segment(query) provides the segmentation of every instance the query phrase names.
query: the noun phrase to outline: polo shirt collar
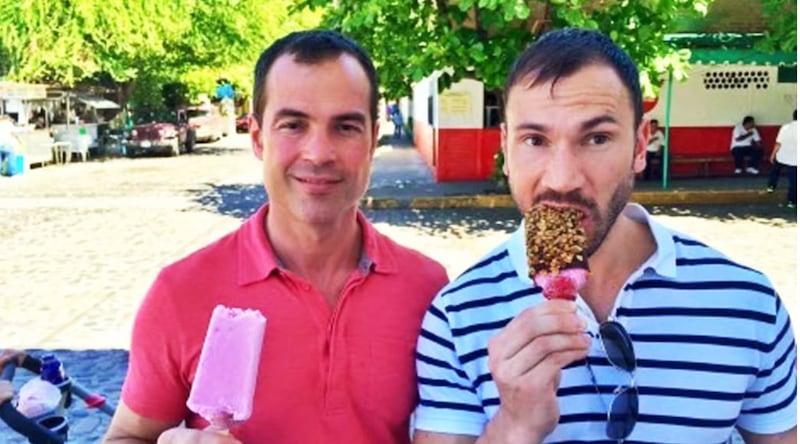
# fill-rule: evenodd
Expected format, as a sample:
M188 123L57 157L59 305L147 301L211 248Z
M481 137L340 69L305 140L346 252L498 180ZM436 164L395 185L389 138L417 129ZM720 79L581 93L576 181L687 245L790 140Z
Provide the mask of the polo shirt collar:
M656 242L656 252L642 265L641 270L651 269L657 274L667 277L674 278L677 273L677 267L676 260L677 256L671 231L653 219L641 205L630 202L623 211L624 215L638 222L647 224ZM511 236L507 244L507 250L513 267L519 279L528 285L533 285L532 279L529 277L525 241L524 220Z
M265 220L269 209L269 204L264 204L254 215L247 219L241 228L238 238L238 285L247 285L267 278L274 272L280 269L281 265L267 237ZM386 241L359 210L356 218L362 228L363 244L362 255L358 265L359 270L366 274L370 271L381 273L393 273L397 271L397 264L386 245Z
M373 269L373 271L384 274L397 273L398 267L395 257L392 253L393 249L390 247L388 239L383 237L359 209L357 213L357 220L362 229L362 242L363 248L362 257L359 266L362 270L365 266Z
M677 277L677 254L672 231L667 228L655 220L641 205L633 203L629 203L624 210L624 214L633 220L647 224L656 243L656 250L651 257L646 260L641 269L645 270L650 269L655 273L664 277L673 278Z
M279 269L279 263L266 234L265 221L269 206L265 203L255 214L248 218L240 229L237 239L238 259L238 285L246 285L265 279Z

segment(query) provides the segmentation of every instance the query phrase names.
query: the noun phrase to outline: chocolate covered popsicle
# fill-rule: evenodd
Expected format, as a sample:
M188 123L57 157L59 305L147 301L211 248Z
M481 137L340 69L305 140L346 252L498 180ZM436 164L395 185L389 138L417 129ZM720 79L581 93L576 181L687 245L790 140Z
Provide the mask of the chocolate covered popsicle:
M537 205L524 214L526 245L529 273L534 282L543 289L544 296L549 299L564 299L575 300L579 289L584 285L588 274L588 266L585 255L586 235L582 223L585 214L575 208Z

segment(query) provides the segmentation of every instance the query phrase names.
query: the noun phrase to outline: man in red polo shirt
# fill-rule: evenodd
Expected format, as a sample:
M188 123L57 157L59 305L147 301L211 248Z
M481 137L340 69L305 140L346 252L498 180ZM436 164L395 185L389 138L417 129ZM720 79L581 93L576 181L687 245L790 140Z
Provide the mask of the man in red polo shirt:
M423 315L434 295L447 281L445 269L432 259L399 245L377 232L356 207L369 181L370 166L378 135L376 74L369 57L357 44L331 31L308 31L288 35L271 45L257 61L250 132L254 153L263 162L263 178L270 202L234 232L162 270L142 304L134 326L129 368L122 392L122 400L106 437L106 442L301 443L409 443L409 418L417 401L414 350ZM225 435L206 430L207 422L186 407L210 315L216 304L260 310L268 320L251 418ZM238 381L218 381L233 386Z

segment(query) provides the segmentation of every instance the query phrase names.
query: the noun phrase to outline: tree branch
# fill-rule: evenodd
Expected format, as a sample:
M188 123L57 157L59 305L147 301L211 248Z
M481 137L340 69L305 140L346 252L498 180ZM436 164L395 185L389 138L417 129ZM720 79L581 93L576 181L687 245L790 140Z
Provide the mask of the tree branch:
M484 29L480 17L480 11L477 3L474 3L472 9L473 15L474 13L475 32L478 37L481 41L488 41L488 30Z
M536 19L533 24L530 30L532 35L538 38L540 35L549 30L552 24L551 16L552 14L552 6L549 0L544 0L544 10L541 16Z

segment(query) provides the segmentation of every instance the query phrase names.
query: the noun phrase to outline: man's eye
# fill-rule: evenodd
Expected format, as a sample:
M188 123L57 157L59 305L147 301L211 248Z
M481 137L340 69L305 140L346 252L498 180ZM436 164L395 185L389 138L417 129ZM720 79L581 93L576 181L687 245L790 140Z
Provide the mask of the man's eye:
M302 122L298 121L287 121L279 123L278 128L284 130L288 130L293 131L297 130L302 129L303 125Z
M544 145L544 138L543 138L539 136L529 136L525 138L524 137L523 142L526 144L532 146L540 146Z
M360 133L362 128L356 125L355 125L343 123L338 125L338 129L340 132L347 133Z
M590 145L601 145L605 144L609 142L610 138L608 135L604 134L595 134L590 136L589 141Z

